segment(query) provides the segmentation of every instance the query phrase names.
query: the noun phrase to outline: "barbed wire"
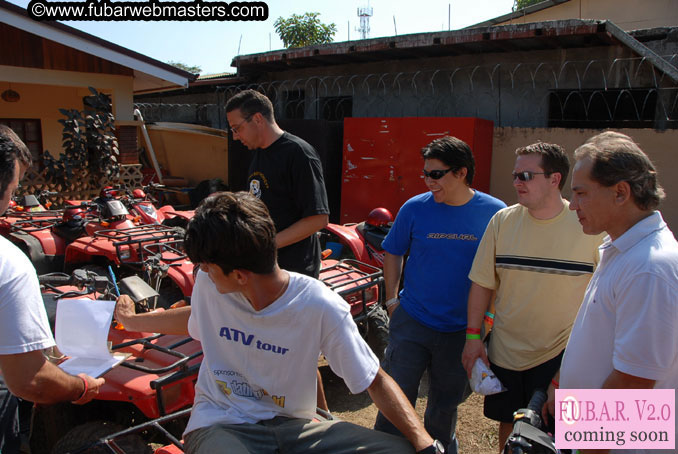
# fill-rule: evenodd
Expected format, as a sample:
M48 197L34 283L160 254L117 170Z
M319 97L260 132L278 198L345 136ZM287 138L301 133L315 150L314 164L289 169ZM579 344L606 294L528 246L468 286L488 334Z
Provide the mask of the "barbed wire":
M268 95L274 104L276 117L339 120L347 116L360 117L378 117L473 116L493 120L497 126L516 126L535 127L576 123L581 125L620 122L651 127L678 127L678 86L661 72L646 57L628 58L506 63L452 67L400 72L330 75L316 75L308 77L228 86L220 89L225 99L248 87ZM183 121L225 128L225 117L224 106L220 104L137 103L145 118L151 121ZM678 53L662 57L671 64L678 65Z

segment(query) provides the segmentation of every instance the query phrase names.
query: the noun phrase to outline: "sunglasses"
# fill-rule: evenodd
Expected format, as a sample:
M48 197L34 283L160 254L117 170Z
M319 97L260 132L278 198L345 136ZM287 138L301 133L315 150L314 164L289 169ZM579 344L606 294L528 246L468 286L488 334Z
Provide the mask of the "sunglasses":
M442 178L444 175L453 170L452 168L447 168L449 169L441 170L433 170L429 172L430 171L423 170L423 172L424 176L430 178L434 180L438 180Z
M513 181L517 178L521 181L525 182L533 180L535 175L548 175L546 174L548 173L544 172L543 172L521 171L523 172L512 172Z

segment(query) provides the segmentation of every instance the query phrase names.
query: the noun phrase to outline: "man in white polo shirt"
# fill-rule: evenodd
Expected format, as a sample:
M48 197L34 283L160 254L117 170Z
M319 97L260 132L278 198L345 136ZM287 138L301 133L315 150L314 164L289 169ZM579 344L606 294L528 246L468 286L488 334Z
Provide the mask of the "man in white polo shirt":
M570 209L575 210L585 233L592 235L604 232L608 234L600 248L601 259L588 287L582 305L576 318L560 369L549 388L549 406L552 413L555 386L571 389L605 389L678 388L678 244L656 208L664 197L654 166L647 156L631 138L620 133L606 132L593 137L576 150ZM625 454L646 451L619 450ZM647 449L651 453L674 452Z

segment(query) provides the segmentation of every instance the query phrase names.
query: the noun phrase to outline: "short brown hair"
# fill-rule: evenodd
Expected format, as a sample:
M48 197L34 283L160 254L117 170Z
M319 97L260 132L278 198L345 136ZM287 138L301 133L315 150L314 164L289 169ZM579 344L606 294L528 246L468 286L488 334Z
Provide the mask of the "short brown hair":
M642 210L654 210L665 196L664 191L658 181L656 169L649 158L632 138L624 134L612 131L607 131L590 138L574 152L576 161L586 158L591 159L592 163L590 178L603 186L608 187L623 181L629 184L634 202Z
M7 188L14 177L15 169L15 162L18 161L26 167L30 167L32 163L32 159L30 151L12 129L5 125L0 124L0 195L4 195Z
M231 112L235 110L239 110L244 118L252 117L255 113L260 113L270 122L274 121L273 105L272 104L268 97L261 93L251 89L248 89L240 92L230 98L226 104L226 113Z
M274 269L277 261L276 230L266 205L259 199L247 192L222 192L211 195L200 203L187 227L185 242L185 249L191 261L195 263L208 263L218 265L226 275L236 269L248 270L258 274L270 274Z
M550 175L554 173L558 173L562 176L559 185L559 189L562 190L568 175L570 167L569 160L565 151L562 147L556 144L542 142L538 142L533 144L518 148L515 152L516 155L522 155L537 154L541 156L541 165L546 175Z

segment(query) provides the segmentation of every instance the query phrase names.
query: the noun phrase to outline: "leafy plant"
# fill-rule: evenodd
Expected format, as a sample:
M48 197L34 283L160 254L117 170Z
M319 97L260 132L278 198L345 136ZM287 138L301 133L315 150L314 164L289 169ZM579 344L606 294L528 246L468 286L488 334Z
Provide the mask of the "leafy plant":
M167 61L167 64L171 65L175 67L191 73L194 74L198 74L202 72L202 70L200 66L194 65L188 65L181 62L173 61Z
M92 95L85 98L85 108L81 111L74 109L58 109L67 118L58 120L63 126L63 132L62 136L64 152L55 159L47 150L43 154L43 161L47 171L47 175L52 181L64 185L76 178L84 178L83 170L87 170L88 183L92 187L98 187L102 180L109 180L117 178L119 174L117 139L114 134L114 117L111 111L111 101L109 96L98 92L94 88L88 87Z
M320 13L316 12L308 12L303 15L294 14L287 19L280 17L274 22L275 31L280 37L285 47L302 47L317 44L322 44L331 42L337 30L335 23L327 24L323 24L318 18Z
M543 2L544 0L515 0L513 10L515 11L526 8L531 5Z

